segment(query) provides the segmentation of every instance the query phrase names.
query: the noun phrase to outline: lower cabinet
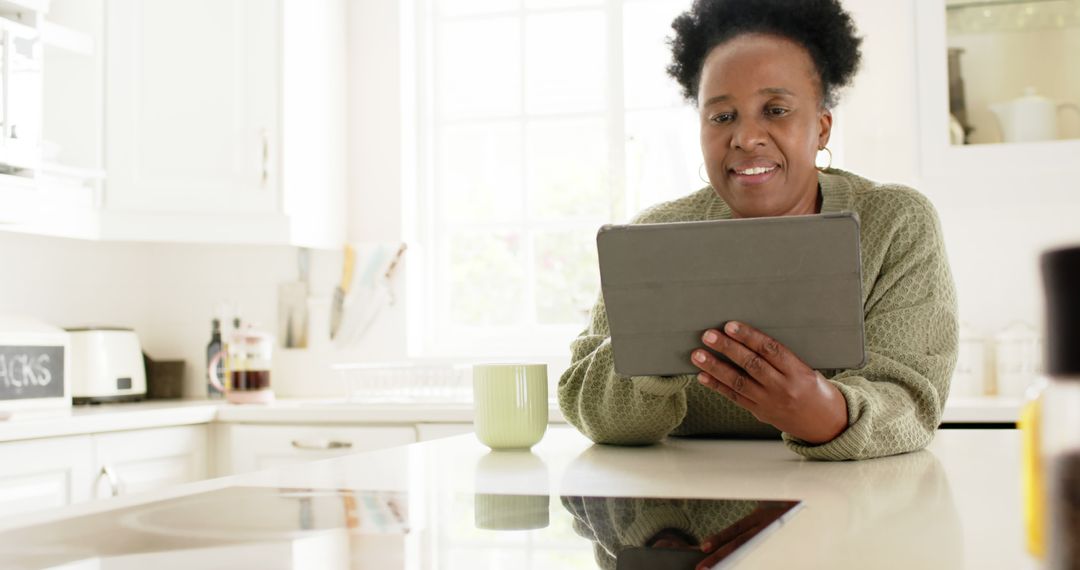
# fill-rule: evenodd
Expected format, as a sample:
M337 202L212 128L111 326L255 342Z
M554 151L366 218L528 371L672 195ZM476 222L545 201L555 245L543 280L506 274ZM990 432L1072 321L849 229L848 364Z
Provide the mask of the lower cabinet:
M319 460L357 452L376 450L417 442L416 431L413 426L367 427L323 425L284 425L232 424L221 426L218 462L223 471L217 475L224 475L248 472L283 465Z
M0 443L0 518L57 507L61 507L88 500L91 495L94 462L92 436L86 435L35 440Z
M209 477L207 458L209 454L208 426L196 425L103 433L0 443L0 517L4 517L70 505L88 500L154 490Z
M0 443L0 518L107 497L151 491L203 479L328 458L352 453L375 450L473 432L472 423L429 423L377 426L306 424L242 424L216 423L212 425L189 425L38 439Z
M95 480L93 496L98 498L149 491L208 478L209 443L207 426L200 425L149 429L108 433L94 435L95 460L94 471Z

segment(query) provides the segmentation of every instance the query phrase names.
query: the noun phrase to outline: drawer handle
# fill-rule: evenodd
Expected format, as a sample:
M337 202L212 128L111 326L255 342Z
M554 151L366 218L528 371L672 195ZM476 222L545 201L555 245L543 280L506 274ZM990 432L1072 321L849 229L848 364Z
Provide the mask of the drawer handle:
M119 485L119 481L115 473L109 465L103 465L99 473L98 478L99 480L103 475L109 484L111 497L115 497L118 496L120 492Z
M291 444L296 449L316 450L348 449L352 447L352 443L348 441L332 440L292 440Z

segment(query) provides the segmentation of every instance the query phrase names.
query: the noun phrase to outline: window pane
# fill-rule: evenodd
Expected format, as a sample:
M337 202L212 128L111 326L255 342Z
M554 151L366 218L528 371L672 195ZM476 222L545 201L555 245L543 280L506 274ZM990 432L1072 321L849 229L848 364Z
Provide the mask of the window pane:
M585 323L599 291L599 277L595 241L596 229L591 229L574 232L553 232L537 234L535 240L537 319L542 324Z
M483 116L487 117L513 115L520 112L521 75L519 18L514 17L444 22L438 26L435 59L436 91L434 95L436 108L443 119Z
M682 1L654 0L649 1L625 2L623 17L623 43L624 103L628 109L679 105L682 101L678 84L666 74L666 69L671 60L670 48L666 39L674 34L670 24L676 16L689 8L689 2Z
M523 175L521 163L521 128L519 123L515 122L441 127L437 155L436 198L440 201L442 210L450 221L510 221L520 219L523 187Z
M565 119L561 120L538 120L530 122L527 128L527 183L530 194L532 216L546 219L559 218L575 218L608 219L611 213L611 203L608 182L608 147L604 121L600 119Z
M451 320L458 325L504 325L520 322L524 307L524 264L521 259L521 235L513 233L501 233L493 234L468 232L460 232L450 237L449 273L451 288Z
M527 17L526 30L526 106L529 113L549 113L591 111L600 110L604 107L605 92L606 40L604 13L600 11L577 11L569 13L533 15Z
M520 0L437 0L437 10L440 16L453 16L483 14L512 11L520 8Z
M707 185L699 176L699 168L702 163L699 139L699 121L697 111L689 106L649 111L635 111L626 113L626 196L629 216L652 205L688 194Z

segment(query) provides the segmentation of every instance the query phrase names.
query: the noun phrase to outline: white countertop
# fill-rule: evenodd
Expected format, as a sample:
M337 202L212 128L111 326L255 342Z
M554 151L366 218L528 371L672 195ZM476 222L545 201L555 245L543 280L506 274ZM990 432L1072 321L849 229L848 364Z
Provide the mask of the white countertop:
M0 522L0 557L19 567L50 567L72 563L64 568L136 568L152 564L156 570L185 567L249 567L257 554L274 552L273 568L306 568L317 558L325 568L355 568L374 551L384 562L379 568L507 567L551 567L548 536L566 536L561 556L591 560L591 542L571 534L559 495L704 498L797 499L804 504L785 524L744 554L738 568L978 568L1023 568L1032 564L1024 552L1019 479L1019 433L1014 430L947 430L938 432L928 450L877 460L826 463L802 460L775 441L669 440L657 446L631 448L594 445L569 427L553 427L532 452L490 452L469 435L186 485L164 491L107 500ZM404 494L411 531L403 537L364 534L363 521L332 531L296 530L251 547L254 537L227 525L241 525L239 510L229 504L251 498L250 486L306 491L314 489L396 491ZM462 493L549 495L552 522L547 528L498 532L478 529L471 498L461 503ZM203 516L154 502L220 489L219 502L202 502ZM244 516L270 519L281 510L280 502L247 502ZM313 514L309 507L282 524L312 529L312 519L327 520L322 510ZM225 537L207 546L206 537Z
M70 408L16 412L11 419L0 421L0 442L18 440L169 426L203 424L214 421L222 404L203 400L171 400L89 406L74 406Z
M357 403L340 400L312 399L281 400L271 405L228 405L219 401L199 400L179 400L81 406L50 411L17 413L9 420L0 422L0 442L48 437L215 422L298 424L375 424L472 423L473 408L467 403ZM1009 423L1018 420L1021 402L1017 400L993 398L957 398L949 401L944 411L943 423ZM553 404L549 411L549 422L566 423L557 405Z

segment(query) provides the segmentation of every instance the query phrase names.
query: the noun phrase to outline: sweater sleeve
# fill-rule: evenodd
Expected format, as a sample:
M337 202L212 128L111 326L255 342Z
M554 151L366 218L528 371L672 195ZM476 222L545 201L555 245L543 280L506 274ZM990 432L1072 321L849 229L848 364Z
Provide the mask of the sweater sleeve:
M930 441L940 421L957 357L958 331L955 291L936 214L927 199L910 191L896 196L899 205L892 213L892 221L877 232L865 231L863 239L885 239L889 244L866 302L865 312L866 364L862 369L841 371L830 379L846 398L848 413L848 428L832 441L814 446L784 433L783 439L793 451L808 458L834 460L870 458L907 452L925 447Z
M604 303L602 297L593 308L589 327L571 343L571 364L560 378L558 394L561 411L566 419L594 442L627 445L643 445L655 443L667 435L682 422L687 412L686 389L694 376L659 377L655 376L628 377L615 374L609 327Z

